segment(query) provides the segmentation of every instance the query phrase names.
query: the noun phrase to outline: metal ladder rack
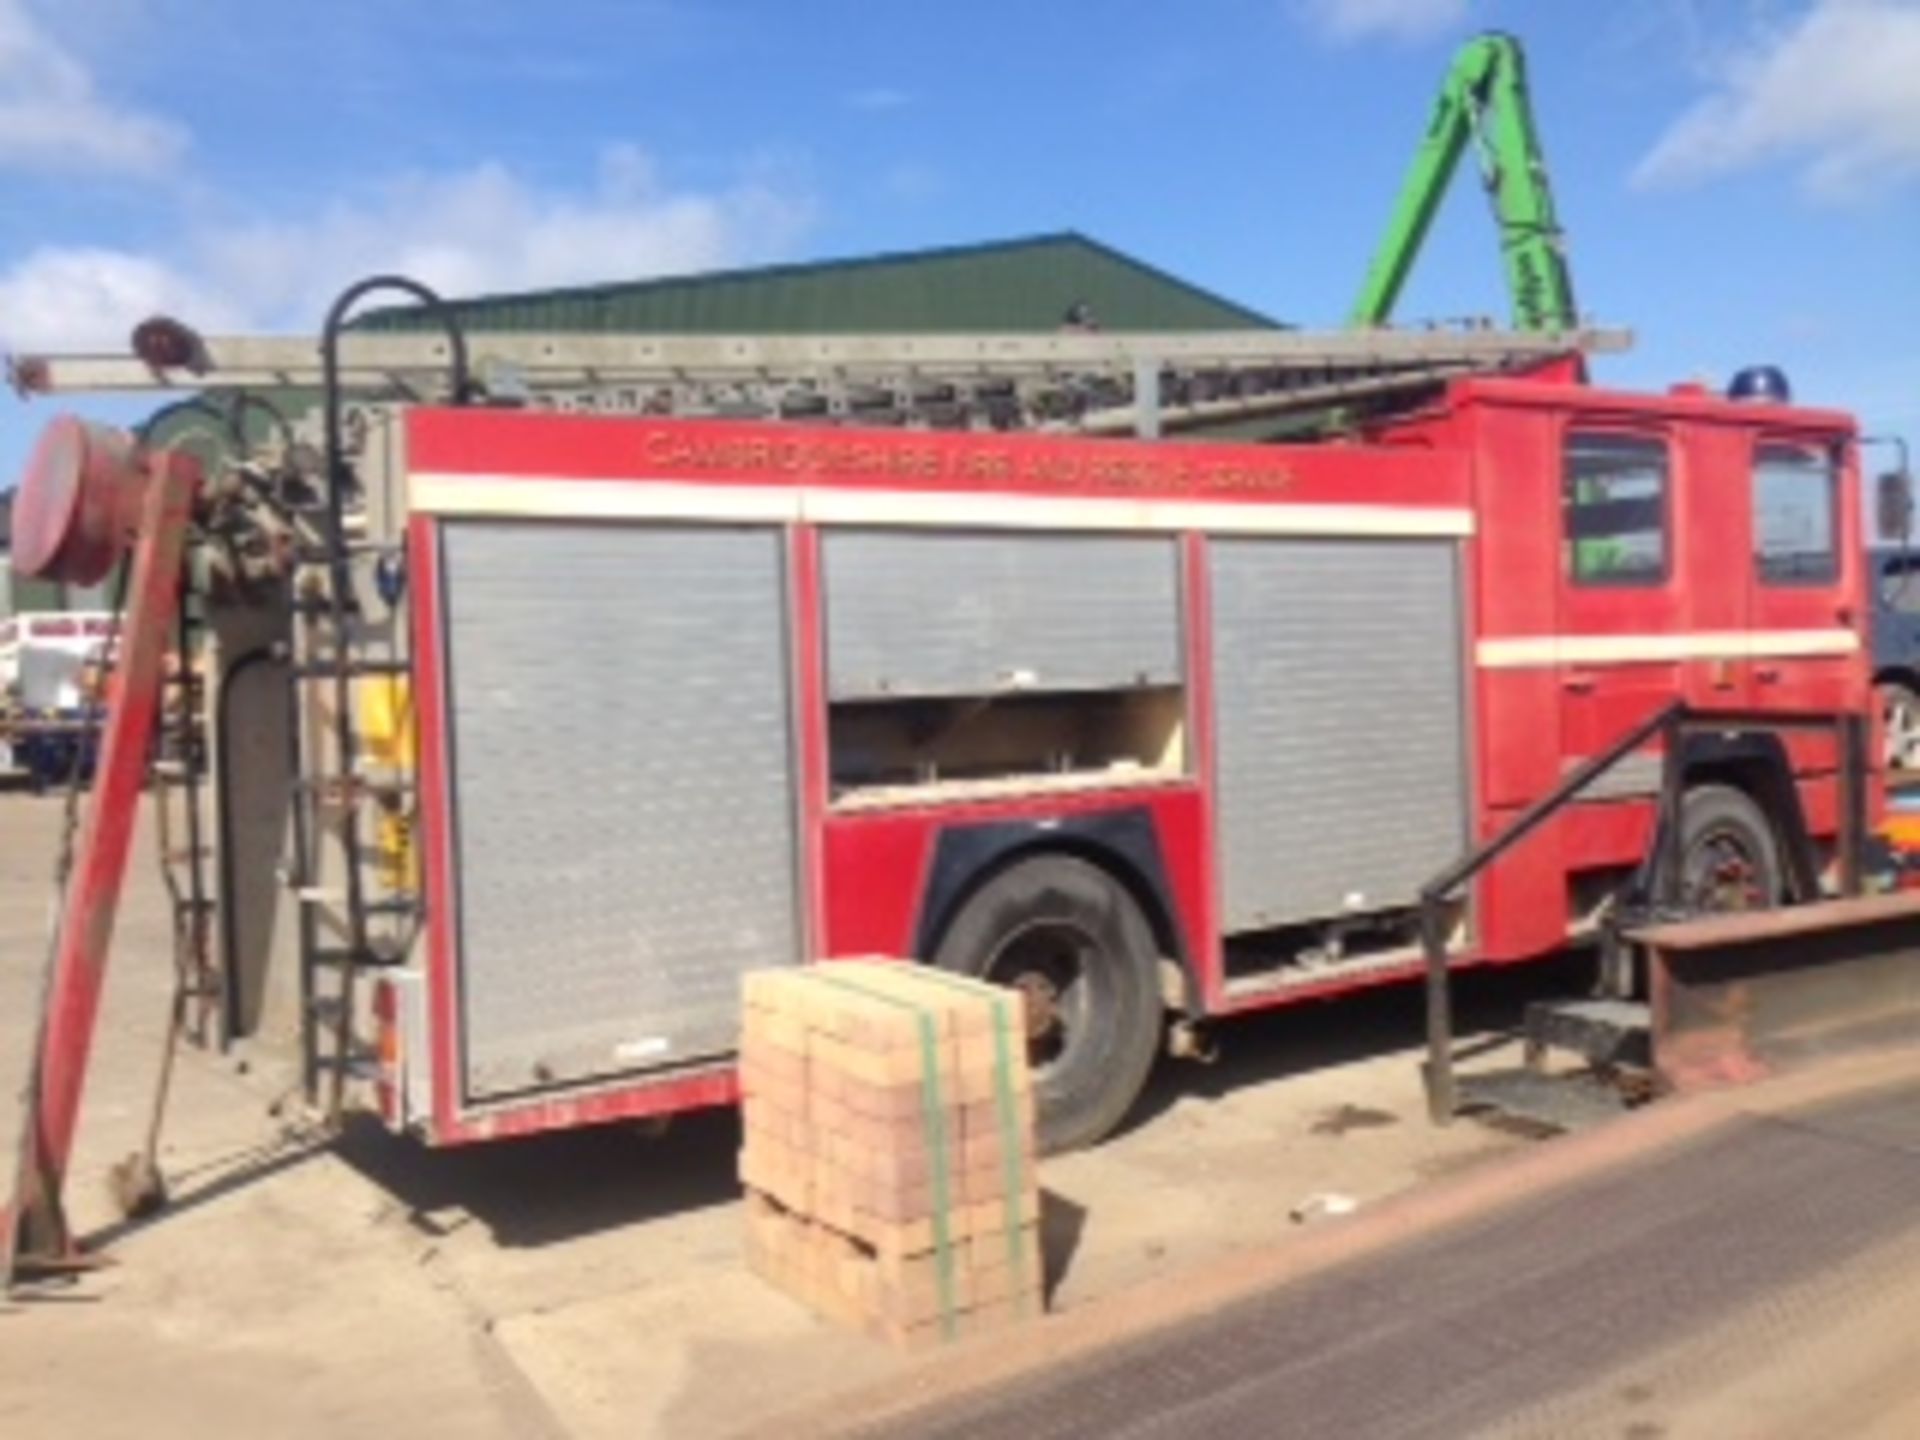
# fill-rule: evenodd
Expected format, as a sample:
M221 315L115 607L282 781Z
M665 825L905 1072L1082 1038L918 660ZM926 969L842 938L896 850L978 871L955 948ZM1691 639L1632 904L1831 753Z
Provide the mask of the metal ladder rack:
M1623 350L1632 342L1626 331L1595 329L1544 333L1464 329L1408 330L770 336L724 336L495 333L474 336L473 383L462 359L462 394L562 411L783 420L816 423L1153 435L1232 422L1407 398L1460 375L1522 371L1565 356ZM427 397L437 394L457 349L449 339L423 334L354 330L348 354L325 362L311 341L278 337L204 337L168 320L170 345L136 354L29 355L9 360L10 381L24 395L101 391L303 387L332 382L357 394Z

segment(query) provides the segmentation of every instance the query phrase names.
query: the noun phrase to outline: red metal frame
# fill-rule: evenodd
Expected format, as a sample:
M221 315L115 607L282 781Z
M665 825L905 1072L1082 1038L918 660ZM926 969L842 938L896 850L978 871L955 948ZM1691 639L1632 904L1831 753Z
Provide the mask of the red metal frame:
M131 574L105 697L105 721L70 874L62 899L19 1180L0 1216L0 1284L11 1278L18 1257L58 1260L74 1250L61 1204L124 879L151 751L163 664L179 606L182 550L202 472L196 461L181 452L162 452L137 459L144 486L131 556Z
M452 849L450 738L446 720L438 529L427 518L415 516L408 525L408 559L420 800L419 837L424 862L422 878L426 899L427 1019L432 1133L437 1138L458 1128L456 1099L460 1092L458 983L454 955L457 906Z
M1205 537L1196 534L1183 537L1187 641L1190 768L1199 781L1197 830L1204 880L1194 901L1193 934L1189 941L1193 982L1205 1010L1211 1013L1225 1008L1225 958L1218 918L1222 902L1215 856L1217 773L1210 570L1210 555Z
M789 550L793 690L797 716L798 778L797 847L802 868L803 928L809 959L834 953L827 944L827 886L823 844L820 839L829 801L829 770L824 633L820 579L820 549L817 529L805 525L792 527Z

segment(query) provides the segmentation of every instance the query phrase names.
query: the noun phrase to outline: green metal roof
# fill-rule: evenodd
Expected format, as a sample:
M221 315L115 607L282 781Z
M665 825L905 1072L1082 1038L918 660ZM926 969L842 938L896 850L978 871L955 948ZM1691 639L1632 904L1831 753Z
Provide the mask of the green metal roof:
M1059 329L1070 306L1085 304L1101 328L1111 331L1278 329L1281 323L1072 231L1020 239L858 258L450 300L465 326L474 331L539 331L620 334L1047 333ZM152 438L165 443L219 443L217 425L187 402L159 414ZM397 332L431 328L421 309L408 305L370 310L353 321L355 328ZM264 397L293 415L318 404L314 392L289 389L265 392ZM250 443L264 439L267 426L259 410L248 410L241 421Z
M453 305L467 326L476 330L686 334L743 333L768 334L998 332L1045 332L1057 329L1070 305L1085 303L1102 329L1117 331L1279 329L1277 321L1071 231L1006 241L839 260L456 300ZM369 311L357 325L378 331L426 328L426 317L410 306Z

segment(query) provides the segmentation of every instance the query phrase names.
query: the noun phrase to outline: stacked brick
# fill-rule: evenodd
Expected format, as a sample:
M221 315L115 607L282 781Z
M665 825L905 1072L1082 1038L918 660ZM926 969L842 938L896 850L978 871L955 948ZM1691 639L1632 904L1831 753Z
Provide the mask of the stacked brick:
M1042 1263L1033 1137L1033 1097L1019 996L1003 988L895 961L838 961L804 969L756 973L746 977L740 1059L748 1258L756 1273L826 1317L908 1349L990 1331L1042 1309Z

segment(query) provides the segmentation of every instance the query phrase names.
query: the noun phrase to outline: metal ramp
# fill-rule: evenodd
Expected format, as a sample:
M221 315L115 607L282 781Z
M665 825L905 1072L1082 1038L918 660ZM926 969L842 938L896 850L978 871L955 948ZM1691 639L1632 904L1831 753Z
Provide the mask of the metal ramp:
M1920 1042L1920 891L1831 899L1766 911L1693 917L1630 929L1624 937L1645 956L1648 996L1645 1002L1602 997L1530 1005L1522 1026L1526 1063L1509 1069L1463 1072L1456 1077L1457 1112L1492 1114L1553 1130L1573 1131L1610 1119L1648 1098L1729 1084L1744 1084L1855 1051ZM1555 1053L1576 1057L1577 1068L1548 1069Z
M1649 961L1651 1068L1666 1092L1744 1082L1854 1050L1920 1040L1920 891L1837 899L1771 911L1709 916L1632 931Z
M1870 1046L1920 1040L1920 893L1865 896L1865 718L1853 713L1805 714L1698 710L1677 701L1632 727L1491 838L1453 863L1422 888L1422 941L1426 955L1427 1051L1424 1072L1431 1117L1440 1125L1467 1111L1493 1112L1551 1129L1579 1129L1657 1095L1711 1084L1747 1082L1796 1064ZM1596 992L1590 997L1529 1007L1522 1032L1526 1062L1517 1069L1459 1072L1452 1018L1448 915L1465 885L1643 746L1657 739L1665 756L1654 840L1605 938ZM1688 914L1680 882L1684 739L1688 734L1731 729L1831 732L1837 744L1838 871L1842 897L1744 913ZM1571 1070L1549 1071L1548 1056L1569 1051L1583 1063ZM1644 957L1647 1000L1635 1001L1635 957Z

